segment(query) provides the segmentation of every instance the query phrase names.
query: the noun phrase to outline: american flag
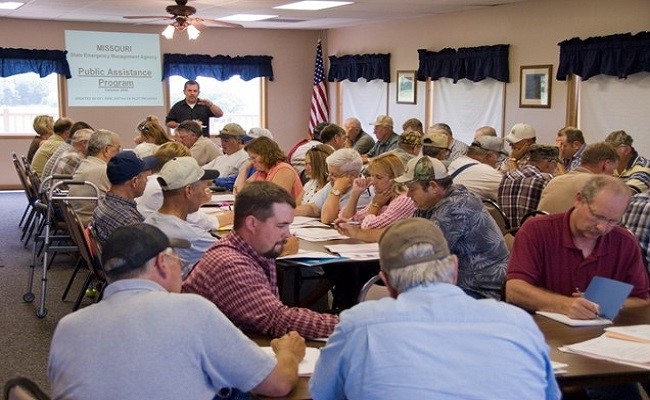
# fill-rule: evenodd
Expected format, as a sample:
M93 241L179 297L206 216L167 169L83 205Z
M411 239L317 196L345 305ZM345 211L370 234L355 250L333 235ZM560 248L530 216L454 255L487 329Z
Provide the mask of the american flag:
M328 103L325 80L321 41L319 40L317 44L313 88L309 128L311 133L319 123L327 122L329 118L328 113Z

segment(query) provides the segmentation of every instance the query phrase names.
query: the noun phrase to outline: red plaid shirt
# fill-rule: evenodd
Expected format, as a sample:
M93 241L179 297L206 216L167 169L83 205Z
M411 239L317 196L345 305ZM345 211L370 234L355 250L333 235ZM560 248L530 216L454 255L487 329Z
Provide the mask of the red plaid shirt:
M183 284L183 292L196 293L210 300L237 326L242 330L255 332L274 337L279 337L292 330L307 338L326 337L330 335L339 320L337 316L318 313L305 308L289 307L280 302L277 284L275 260L266 258L260 255L234 231L210 248L194 268Z

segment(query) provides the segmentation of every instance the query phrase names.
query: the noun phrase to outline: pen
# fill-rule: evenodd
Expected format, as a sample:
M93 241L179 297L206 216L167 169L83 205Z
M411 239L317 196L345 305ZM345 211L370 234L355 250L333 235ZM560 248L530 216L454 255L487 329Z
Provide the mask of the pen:
M583 297L583 291L582 293L578 287L576 287L575 290L575 292L578 296Z

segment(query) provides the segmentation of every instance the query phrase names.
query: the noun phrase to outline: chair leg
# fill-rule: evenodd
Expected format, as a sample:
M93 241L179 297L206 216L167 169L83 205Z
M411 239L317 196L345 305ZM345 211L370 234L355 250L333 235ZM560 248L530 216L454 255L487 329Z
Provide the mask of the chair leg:
M19 227L22 228L23 224L24 221L28 213L29 210L30 212L30 206L29 202L25 208L25 209L19 222Z
M92 272L89 272L89 273L79 294L75 302L72 309L73 312L78 310L84 297L85 297L86 291L91 287L93 280L93 276Z
M80 256L75 266L75 268L71 276L62 296L62 301L66 301L67 296L69 292L77 274L81 268L84 264L83 260Z

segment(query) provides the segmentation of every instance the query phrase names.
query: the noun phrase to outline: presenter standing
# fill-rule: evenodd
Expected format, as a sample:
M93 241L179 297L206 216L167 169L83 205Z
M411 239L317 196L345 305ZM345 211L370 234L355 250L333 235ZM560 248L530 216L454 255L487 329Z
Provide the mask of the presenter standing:
M185 99L174 104L166 117L166 126L170 128L174 129L178 126L180 122L187 120L196 120L201 122L203 132L203 136L209 137L209 117L219 117L223 116L223 112L220 107L208 99L199 98L200 90L198 82L189 79L184 85L184 89Z

